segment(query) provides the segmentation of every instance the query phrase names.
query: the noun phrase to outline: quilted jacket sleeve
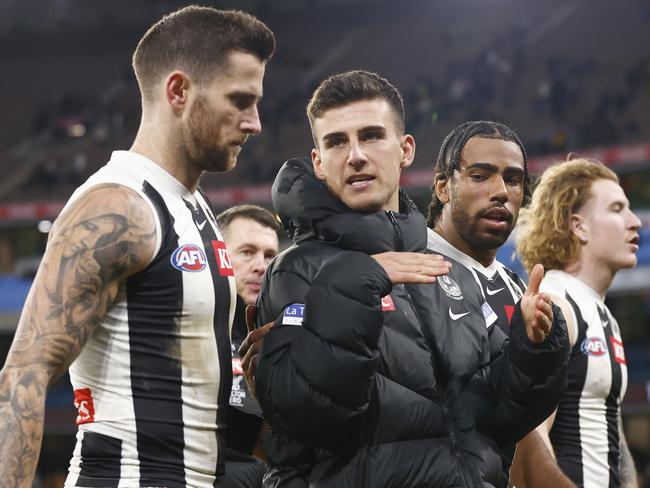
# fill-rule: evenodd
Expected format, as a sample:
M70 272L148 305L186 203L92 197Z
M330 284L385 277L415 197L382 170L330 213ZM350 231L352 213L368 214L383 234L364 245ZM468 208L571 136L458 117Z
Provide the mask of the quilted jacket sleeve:
M312 280L307 276L298 277L292 273L280 272L273 273L260 300L260 324L276 318L263 316L270 310L281 310L293 303L304 304L304 317L301 325L282 324L286 322L281 314L263 341L256 371L256 385L257 395L266 419L273 428L286 431L291 437L308 445L333 450L339 449L342 440L353 441L359 424L368 406L372 391L378 356L377 345L382 326L381 297L389 293L392 286L383 268L367 254L354 252L344 252L326 260Z

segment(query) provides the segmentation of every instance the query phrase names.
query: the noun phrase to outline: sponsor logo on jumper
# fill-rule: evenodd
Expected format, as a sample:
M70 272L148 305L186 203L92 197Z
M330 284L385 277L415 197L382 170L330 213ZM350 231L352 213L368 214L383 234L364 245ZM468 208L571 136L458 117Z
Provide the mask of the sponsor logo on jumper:
M93 422L95 412L91 389L89 388L74 389L74 406L77 408L78 414L74 422L79 425Z
M197 222L197 227L199 231L202 231L205 226L205 225L207 222L207 220L202 221L204 222L198 223Z
M305 308L304 304L295 303L286 307L283 314L282 323L284 325L302 325L304 316L304 312Z
M217 263L219 270L219 274L222 276L234 276L234 273L230 259L225 243L225 242L218 240L212 240L212 245Z
M583 340L580 347L581 351L586 355L599 357L607 354L607 346L604 340L598 337L588 337Z
M463 300L463 295L461 290L457 283L451 278L447 276L442 276L438 277L436 281L447 296L455 300Z
M486 287L486 290L487 294L491 296L496 294L502 291L505 288L500 288L493 290L488 287Z
M395 306L393 301L390 295L387 295L381 298L381 310L384 311L393 311L395 310Z
M467 312L456 314L452 312L451 308L449 308L449 315L452 320L455 321L469 314L471 312Z
M236 376L237 375L243 375L243 369L241 365L241 358L237 357L232 357L232 374Z
M511 305L504 305L504 307L506 314L508 325L510 325L514 312L515 306Z
M194 244L186 244L179 247L172 253L170 261L173 267L181 271L194 272L202 271L206 266L206 258L204 252L200 247Z
M237 407L242 407L247 395L243 380L245 378L241 375L233 377L233 378L229 402L230 406Z
M614 354L614 358L617 363L622 364L627 364L626 361L624 349L622 342L614 337L610 335L610 341L612 345L612 349Z

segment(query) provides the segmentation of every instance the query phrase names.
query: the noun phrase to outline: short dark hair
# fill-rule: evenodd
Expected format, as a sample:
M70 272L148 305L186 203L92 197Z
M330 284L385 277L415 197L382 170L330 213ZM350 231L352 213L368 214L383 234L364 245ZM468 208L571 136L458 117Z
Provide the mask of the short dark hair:
M527 153L521 140L513 130L504 124L492 121L468 121L457 127L448 134L444 140L434 166L434 173L432 191L432 198L429 206L427 226L433 228L439 219L444 205L438 198L434 188L436 182L450 177L454 171L460 169L461 153L468 140L476 136L483 138L496 139L512 142L518 145L522 153L524 164L524 198L523 205L527 204L530 198L531 190L531 184L528 169Z
M404 121L405 117L403 100L397 88L384 78L375 73L361 70L355 70L331 76L323 81L314 92L307 106L307 113L316 146L317 142L313 132L314 120L321 117L327 110L344 106L353 102L380 99L386 100L395 112L398 129L403 133L405 129Z
M144 100L153 100L152 88L161 77L176 69L185 70L198 83L209 81L214 77L217 68L223 68L229 54L234 50L253 54L265 63L271 58L275 49L275 38L273 32L262 22L255 17L245 12L233 10L218 10L210 7L188 6L165 16L149 28L138 44L133 56L133 66Z
M265 227L272 229L277 233L280 229L280 225L278 219L275 214L260 206L252 204L241 204L229 208L222 212L216 217L217 223L222 233L227 233L229 227L234 220L238 218L244 218L252 220Z

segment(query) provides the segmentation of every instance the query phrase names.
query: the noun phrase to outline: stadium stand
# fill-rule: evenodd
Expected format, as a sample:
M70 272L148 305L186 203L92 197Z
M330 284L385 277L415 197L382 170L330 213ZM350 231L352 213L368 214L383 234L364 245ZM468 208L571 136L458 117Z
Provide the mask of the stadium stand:
M414 167L403 175L403 184L423 210L429 199L432 160L445 133L466 119L487 118L503 121L518 131L530 152L533 173L573 151L602 160L619 174L623 186L644 223L638 267L619 274L607 303L617 316L626 342L630 382L624 408L626 431L641 471L650 487L650 119L650 7L646 0L628 0L624 6L604 0L570 1L495 0L491 2L456 0L395 2L387 0L244 0L219 2L219 7L234 7L252 11L275 29L279 50L268 71L261 111L264 132L246 145L235 172L215 178L208 175L202 182L218 209L244 201L270 205L270 184L279 165L291 156L306 155L313 145L303 111L309 94L318 81L328 74L355 68L375 69L397 83L406 99L408 130L416 135L418 150ZM52 221L74 188L106 161L112 148L128 148L139 120L140 105L130 67L131 49L148 24L162 13L188 3L177 0L142 2L89 2L82 0L12 0L0 3L0 64L6 89L0 121L0 277L0 358L4 360L18 317L48 235L36 228L40 221ZM64 378L48 395L42 479L65 468L74 429L70 387ZM499 259L517 268L513 245L500 249Z

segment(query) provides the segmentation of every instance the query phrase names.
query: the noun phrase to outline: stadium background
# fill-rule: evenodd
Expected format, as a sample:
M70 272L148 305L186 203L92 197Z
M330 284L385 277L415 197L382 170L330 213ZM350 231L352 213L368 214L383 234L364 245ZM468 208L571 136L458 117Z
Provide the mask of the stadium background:
M529 151L533 173L572 152L602 160L618 173L634 209L643 222L638 268L619 273L607 301L618 320L625 340L630 382L623 409L627 437L646 485L650 486L650 168L650 4L645 0L608 1L602 0L318 0L235 0L201 3L250 11L268 23L278 37L278 51L267 71L261 114L264 133L248 141L232 174L206 176L202 183L218 209L245 201L270 206L270 182L284 159L307 154L312 144L303 108L312 89L326 75L354 68L376 70L398 85L406 101L408 131L415 135L418 146L415 164L403 176L402 184L425 212L430 194L432 162L446 132L465 120L486 118L504 122L517 130ZM188 3L172 0L0 0L0 64L3 110L0 119L0 331L0 360L3 365L20 312L45 244L49 227L73 189L107 160L112 150L129 148L140 118L139 97L130 66L131 51L146 28L163 14ZM69 383L64 377L48 393L44 444L37 486L59 486L74 442L74 411ZM509 242L499 253L500 259L518 269L514 246Z

